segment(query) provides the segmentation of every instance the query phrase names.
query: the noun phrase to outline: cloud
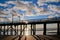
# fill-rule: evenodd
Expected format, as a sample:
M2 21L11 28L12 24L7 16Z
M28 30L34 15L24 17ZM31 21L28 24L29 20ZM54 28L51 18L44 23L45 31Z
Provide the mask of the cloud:
M0 3L0 6L5 6L6 8L7 4L4 4Z
M47 17L50 18L59 17L60 15L56 14L52 14Z
M0 18L0 22L3 22L4 21L3 18Z
M21 3L28 4L33 2L29 1L31 2L24 1L20 1Z
M60 13L60 8L59 10L60 6L52 5L48 5L49 9L56 12Z
M46 5L48 4L43 3L47 0L38 0L37 4L40 6Z
M38 0L38 3L42 2L40 3L47 2L60 2L60 0Z
M39 6L47 5L46 2L60 2L60 0L38 0L37 3Z
M35 6L34 9L37 13L36 15L49 15L53 13L53 14L55 13L57 13L55 14L60 13L60 8L59 10L60 6L52 5L53 4L49 5L43 2L59 2L59 0L38 0L38 2L37 2L39 6L43 6L39 8ZM44 5L47 5L47 8L44 8Z
M59 2L60 0L45 0L45 2Z
M9 1L5 3L8 4L12 4L17 3L15 5L17 6L15 6L12 8L11 9L9 8L6 9L5 12L9 13L13 11L11 10L16 10L17 13L15 14L18 14L17 10L20 10L18 9L26 11L27 16L28 15L31 14L32 16L32 12L29 10L31 10L30 7L29 7L31 2L21 2L23 1L16 3L17 2ZM19 5L17 5L17 4L18 4ZM7 10L8 11L6 11L6 10Z
M0 18L0 22L5 22L3 21L12 22L12 18Z
M39 15L48 15L52 13L51 10L50 12L48 8L40 7L41 8L34 7L34 9L36 12L37 17Z
M51 11L48 11L48 9L45 8L43 6L39 8L37 6L32 4L32 3L28 3L28 2L19 2L18 5L15 4L16 6L13 7L12 9L15 10L16 9L16 12L15 13L18 14L17 10L23 10L23 11L26 11L26 16L36 16L33 14L31 10L34 9L36 11L37 15L47 15L47 14L53 13ZM44 1L40 1L41 2L41 4L45 5L45 4L43 4ZM50 6L48 5L51 10ZM9 9L11 12L12 10ZM28 3L28 4L27 3ZM16 12L17 12L17 13Z
M17 21L18 22L19 21L19 17L17 16L13 16L13 21Z
M56 13L60 13L60 8L59 10L60 6L52 5L48 5L43 3L45 2L49 2L50 1L48 0L38 0L38 2L37 2L39 6L42 6L40 7L36 7L38 6L31 3L33 2L27 2L21 1L17 3L16 1L11 1L7 2L4 4L0 4L2 6L8 6L8 4L14 4L15 6L11 8L9 8L9 7L3 10L2 13L7 14L8 14L8 16L9 18L6 19L7 21L12 22L12 14L14 15L13 17L14 21L13 19L14 23L16 21L19 21L19 17L20 15L20 20L25 20L24 17L26 16L30 17L34 16L38 16L42 15L40 16L46 15L44 16L49 15L48 18L52 18L58 16L60 16ZM25 14L17 11L19 10L26 11L26 13ZM6 17L7 17L7 15L0 15L0 17L3 17L1 18ZM34 14L32 10L36 11L35 12L35 14ZM46 9L44 5L47 5L47 7ZM51 3L52 0L50 0ZM10 15L11 17L9 17ZM1 20L3 20L2 18ZM55 0L53 0L53 1L54 1ZM17 20L15 20L15 19L16 19Z
M12 18L4 18L4 20L8 22L12 22Z
M8 14L7 12L9 11L1 11L1 14L5 15L9 15Z
M9 1L7 2L5 3L7 4L16 4L16 1Z
M60 15L60 8L59 10L60 7L55 5L49 5L48 7L51 12L52 10L52 14L47 17L50 18L59 17Z
M31 7L30 3L27 4L23 2L20 2L20 3L13 8L13 9L20 10L26 11L26 16L32 16L33 14L31 11ZM33 5L32 4L32 6L33 6Z

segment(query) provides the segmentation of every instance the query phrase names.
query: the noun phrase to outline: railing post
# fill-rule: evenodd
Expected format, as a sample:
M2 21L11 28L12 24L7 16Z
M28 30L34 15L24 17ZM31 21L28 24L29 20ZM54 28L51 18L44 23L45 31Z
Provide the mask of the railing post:
M46 23L44 23L44 30L43 35L46 35Z

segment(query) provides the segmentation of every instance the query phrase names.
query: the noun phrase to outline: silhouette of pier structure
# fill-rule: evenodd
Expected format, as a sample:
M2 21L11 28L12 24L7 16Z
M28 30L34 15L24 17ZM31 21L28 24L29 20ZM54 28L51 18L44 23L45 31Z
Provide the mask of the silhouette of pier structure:
M7 37L10 38L12 40L15 40L16 39L16 40L23 40L24 39L24 40L28 40L29 38L30 37L30 40L59 40L58 37L60 38L59 36L58 37L57 36L56 37L54 36L55 38L52 38L53 36L46 36L46 26L48 23L57 23L57 35L60 35L60 29L59 29L60 28L60 21L30 22L29 23L9 23L9 24L0 24L0 35L1 37L0 38L2 38L2 35L5 39L2 40L5 40L6 38L5 37ZM36 35L36 24L43 24L43 35L41 36L41 35ZM23 32L25 30L25 28L27 28L27 25L29 24L29 25L31 25L30 28L31 29L30 31L32 31L30 32L30 36L24 36L24 32ZM16 36L13 38L13 35ZM9 34L10 36L8 36ZM9 37L12 36L12 37ZM4 37L4 36L6 36ZM12 39L11 38L12 38ZM56 38L56 39L55 39Z
M27 26L28 24L32 25L30 27L31 31L30 34L32 35L36 35L36 24L43 24L43 35L46 35L46 24L51 23L57 23L57 35L60 35L60 28L59 30L60 26L60 21L47 21L43 22L30 22L26 24L27 23L14 23L4 24L0 24L0 35L23 35L23 32L24 30Z

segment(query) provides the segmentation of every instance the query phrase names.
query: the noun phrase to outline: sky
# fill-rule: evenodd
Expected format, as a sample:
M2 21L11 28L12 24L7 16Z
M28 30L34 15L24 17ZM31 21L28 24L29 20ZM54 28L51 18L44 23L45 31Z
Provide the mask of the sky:
M40 19L49 18L60 17L60 0L0 0L0 22L12 22L12 17L14 22L19 22L19 20L24 20L37 19L37 20ZM13 14L13 18L12 16Z

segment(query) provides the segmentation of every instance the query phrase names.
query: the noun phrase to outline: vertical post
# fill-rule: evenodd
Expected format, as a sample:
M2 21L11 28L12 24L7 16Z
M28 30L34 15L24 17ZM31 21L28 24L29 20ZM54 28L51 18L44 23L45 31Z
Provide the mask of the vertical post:
M43 35L46 35L46 23L44 23L44 30Z
M21 40L22 30L22 25L20 25L20 34L18 40Z
M15 29L14 28L15 34L16 36L16 25L14 25Z
M31 36L32 34L32 23L31 25Z
M7 33L9 32L6 29ZM8 26L7 26L8 27ZM8 29L8 28L7 28ZM8 35L8 34L7 34Z
M59 35L59 23L57 23L57 35Z
M36 31L36 26L37 25L33 24L33 35L35 35Z
M12 29L13 31L12 26L11 24L10 28L11 28L10 32L11 34L10 35L14 34L13 33Z
M1 34L1 25L0 27L0 36Z
M17 26L17 36L18 34L18 24Z
M8 29L9 31L8 27L10 26L7 26L7 36L8 34Z
M20 25L20 35L22 35L22 25Z
M5 34L5 24L4 26L4 36Z
M1 36L2 27L0 24L0 34Z

